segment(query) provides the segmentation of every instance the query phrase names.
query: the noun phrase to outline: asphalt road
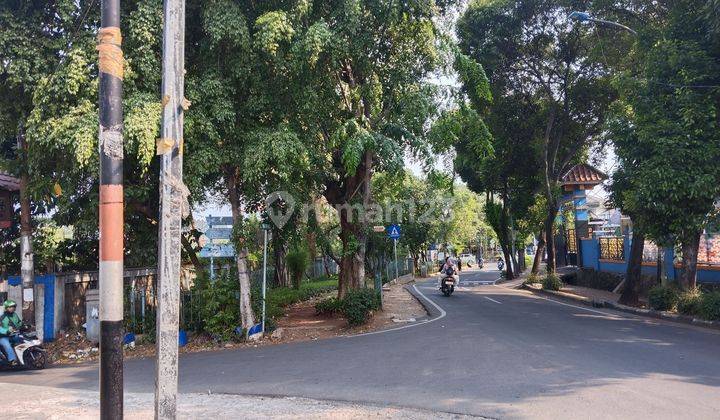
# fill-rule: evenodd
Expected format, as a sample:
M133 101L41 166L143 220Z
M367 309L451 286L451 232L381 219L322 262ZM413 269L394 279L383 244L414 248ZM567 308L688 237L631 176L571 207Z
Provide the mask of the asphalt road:
M292 396L394 405L500 418L720 418L720 332L557 302L491 283L500 276L497 271L463 271L460 288L450 297L442 296L431 281L418 286L418 290L438 306L438 316L417 325L383 333L249 349L189 354L181 357L180 392L201 392ZM97 366L52 368L43 372L0 373L0 382L88 389L97 389ZM154 360L131 360L126 363L125 389L137 392L153 392Z

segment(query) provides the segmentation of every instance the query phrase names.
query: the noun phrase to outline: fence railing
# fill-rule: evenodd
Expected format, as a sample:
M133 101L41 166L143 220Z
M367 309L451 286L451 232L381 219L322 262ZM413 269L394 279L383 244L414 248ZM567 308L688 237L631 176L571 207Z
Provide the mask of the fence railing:
M625 257L624 246L624 237L599 237L600 253L600 259L614 260L619 261L624 261Z
M720 265L720 234L703 234L701 237L698 252L698 264L707 265Z
M645 262L649 262L656 263L658 260L658 246L654 242L646 240L644 243L642 261Z

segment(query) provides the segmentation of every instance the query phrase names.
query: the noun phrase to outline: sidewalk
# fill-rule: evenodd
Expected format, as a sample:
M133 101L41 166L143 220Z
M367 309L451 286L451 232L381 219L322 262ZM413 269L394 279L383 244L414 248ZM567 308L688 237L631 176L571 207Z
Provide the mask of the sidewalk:
M709 321L672 312L649 309L646 301L642 300L640 302L643 307L636 307L624 305L619 303L620 294L606 291L579 286L564 284L560 291L544 290L541 284L536 284L528 285L523 283L527 278L527 274L523 274L520 278L505 283L506 287L527 290L539 295L594 307L607 308L636 315L703 327L716 329L720 329L720 322L716 321Z
M223 394L179 394L178 399L178 419L204 418L283 419L308 418L321 419L366 419L370 418L403 419L432 418L437 419L469 419L474 417L415 409L318 400L304 398L247 396ZM4 403L3 416L7 418L20 419L99 419L99 394L95 392L12 384L13 392L7 393ZM125 392L124 419L153 419L154 394Z

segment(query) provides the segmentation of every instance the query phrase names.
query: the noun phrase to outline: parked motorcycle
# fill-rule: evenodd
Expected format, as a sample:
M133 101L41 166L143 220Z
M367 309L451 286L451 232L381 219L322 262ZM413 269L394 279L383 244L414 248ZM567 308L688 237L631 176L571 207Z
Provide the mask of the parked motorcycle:
M37 337L36 332L30 332L26 327L20 332L13 335L13 347L17 358L18 364L13 368L18 369L44 369L47 365L48 356L46 350L41 346L42 342ZM6 367L10 364L4 351L0 351L0 366Z
M456 284L456 280L454 276L456 271L452 268L447 268L441 280L441 285L440 289L445 296L449 296L453 293Z

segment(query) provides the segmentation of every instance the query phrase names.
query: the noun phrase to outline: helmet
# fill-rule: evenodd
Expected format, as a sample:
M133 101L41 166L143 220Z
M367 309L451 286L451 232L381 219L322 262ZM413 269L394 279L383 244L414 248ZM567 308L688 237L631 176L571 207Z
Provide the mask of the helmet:
M5 301L3 305L4 309L7 309L11 307L16 307L17 305L15 301L9 299Z

